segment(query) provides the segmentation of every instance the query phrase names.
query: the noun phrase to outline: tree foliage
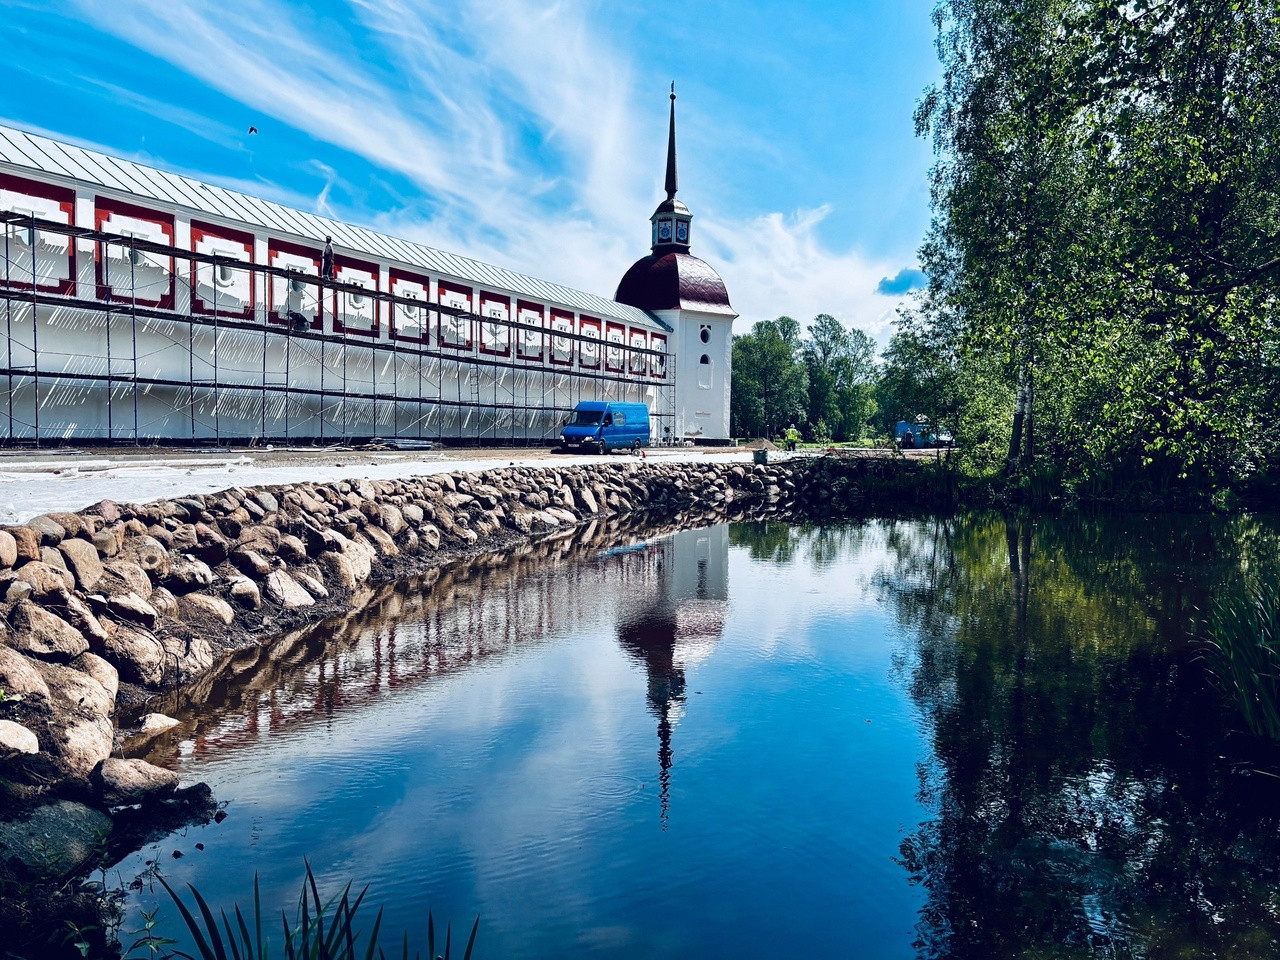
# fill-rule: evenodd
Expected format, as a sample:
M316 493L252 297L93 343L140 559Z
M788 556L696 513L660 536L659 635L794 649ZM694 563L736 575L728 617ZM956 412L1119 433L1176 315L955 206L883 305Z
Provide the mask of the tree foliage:
M1017 399L1005 428L1010 470L1033 469L1037 452L1069 481L1107 492L1203 493L1241 485L1275 470L1280 399L1280 345L1276 321L1280 274L1280 8L1271 0L942 0L935 12L944 79L925 93L917 112L918 130L933 137L938 157L931 179L935 222L921 254L930 281L924 320L954 334L958 367L976 364ZM981 401L974 391L962 391L962 406Z

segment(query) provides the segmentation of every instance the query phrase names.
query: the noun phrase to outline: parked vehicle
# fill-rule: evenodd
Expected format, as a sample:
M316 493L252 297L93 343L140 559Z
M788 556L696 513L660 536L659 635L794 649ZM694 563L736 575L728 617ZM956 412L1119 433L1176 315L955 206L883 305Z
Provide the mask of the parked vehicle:
M560 450L594 451L601 453L620 448L639 449L650 445L651 437L649 410L646 404L596 401L583 401L576 406L572 417L562 430L560 440Z
M920 417L915 422L899 421L895 424L895 438L902 449L952 447L955 439L945 426L932 424Z

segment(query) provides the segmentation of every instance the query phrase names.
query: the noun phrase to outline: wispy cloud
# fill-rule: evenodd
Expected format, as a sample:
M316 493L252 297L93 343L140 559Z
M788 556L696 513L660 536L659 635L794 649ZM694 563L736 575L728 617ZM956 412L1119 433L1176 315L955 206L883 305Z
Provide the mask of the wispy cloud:
M251 118L267 117L408 179L432 199L419 209L398 211L344 210L342 214L399 235L611 296L627 265L645 252L661 145L638 151L653 126L636 122L636 68L598 20L599 6L586 0L500 0L478 5L457 0L348 0L346 15L319 22L309 6L278 0L241 0L230 17L224 4L207 1L135 0L126 6L79 0L82 15L100 29L173 64L249 108ZM745 323L786 313L804 321L824 311L882 338L898 298L878 283L894 266L824 245L816 231L828 209L736 215L695 209L695 249L721 272ZM331 177L315 203L332 207Z

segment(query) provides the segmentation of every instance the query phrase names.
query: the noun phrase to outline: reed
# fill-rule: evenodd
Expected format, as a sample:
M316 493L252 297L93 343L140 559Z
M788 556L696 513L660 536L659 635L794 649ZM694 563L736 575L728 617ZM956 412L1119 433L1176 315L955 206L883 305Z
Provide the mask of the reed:
M352 899L350 881L337 897L322 901L312 869L308 861L293 924L285 912L281 911L282 935L279 952L272 953L270 938L264 933L258 877L255 873L251 925L237 903L230 918L224 909L217 918L194 884L187 884L195 909L195 913L163 878L158 879L175 903L195 944L196 956L176 951L163 956L193 960L270 960L274 956L290 960L386 960L387 956L380 939L383 911L379 908L366 939L356 920L368 889L368 885ZM433 916L428 912L427 960L437 960ZM480 922L476 917L461 960L470 960ZM442 960L451 960L451 926L447 926ZM408 933L404 935L399 952L403 960L411 958Z
M1280 741L1280 588L1270 577L1260 579L1218 600L1210 620L1210 635L1206 655L1209 666L1226 694L1239 710L1246 725L1252 733Z

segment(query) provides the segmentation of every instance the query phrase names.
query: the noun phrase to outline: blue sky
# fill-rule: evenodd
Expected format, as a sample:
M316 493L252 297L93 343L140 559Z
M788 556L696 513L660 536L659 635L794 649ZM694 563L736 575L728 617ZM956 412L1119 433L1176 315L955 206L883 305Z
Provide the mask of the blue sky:
M913 136L911 113L923 89L938 76L928 0L790 3L545 0L318 0L163 0L0 2L0 34L8 81L0 90L2 121L610 296L628 264L648 252L648 217L661 198L669 83L676 81L681 197L694 212L693 251L721 272L740 317L735 332L784 313L806 322L824 311L887 342L892 311L916 277L916 251L928 223L928 144Z

